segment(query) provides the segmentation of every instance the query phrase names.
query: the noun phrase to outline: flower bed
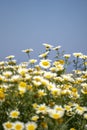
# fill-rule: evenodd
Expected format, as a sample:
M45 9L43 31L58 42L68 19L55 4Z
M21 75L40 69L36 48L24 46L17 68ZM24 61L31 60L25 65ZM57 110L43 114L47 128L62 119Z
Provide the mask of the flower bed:
M29 62L23 62L19 64L18 65L15 59L14 61L14 56L12 55L6 57L6 61L1 61L0 64L0 130L86 130L87 128L87 56L82 54L83 53L73 53L74 60L70 61L71 54L65 54L61 52L60 51L61 46L54 47L49 44L43 44L45 47L45 52L39 55L39 57L38 61L35 59L31 59L30 54L33 50L31 49L22 50L28 55L29 60L27 61ZM74 70L73 70L69 73L67 73L67 69L70 62L74 65ZM50 60L48 55L52 53L52 51L56 52L54 60Z

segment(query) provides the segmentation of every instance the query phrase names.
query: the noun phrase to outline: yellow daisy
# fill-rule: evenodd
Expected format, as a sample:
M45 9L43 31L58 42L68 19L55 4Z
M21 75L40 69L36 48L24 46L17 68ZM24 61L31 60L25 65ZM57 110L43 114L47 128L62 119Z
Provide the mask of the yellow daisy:
M20 122L21 121L16 121L13 126L13 129L16 130L23 130L24 128L24 123Z
M37 124L34 122L28 122L27 124L26 122L25 128L26 126L26 130L35 130L37 128Z
M3 123L4 130L11 130L13 128L13 124L11 122L7 121L8 122Z
M45 69L48 69L51 65L50 60L45 59L40 61L40 66Z
M16 110L14 110L10 112L10 117L13 118L18 118L18 117L20 114L20 112Z

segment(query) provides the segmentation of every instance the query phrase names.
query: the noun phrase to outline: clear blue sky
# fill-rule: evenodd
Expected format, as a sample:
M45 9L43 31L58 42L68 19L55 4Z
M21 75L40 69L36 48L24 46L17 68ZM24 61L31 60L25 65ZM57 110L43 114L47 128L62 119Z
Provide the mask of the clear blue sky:
M24 61L25 59L25 55L20 51L27 48L31 48L35 50L33 57L40 53L44 48L41 43L48 43L54 45L54 46L61 45L64 51L65 49L66 53L81 52L87 54L87 0L0 0L0 60L4 60L5 57L9 55L15 55L17 60L22 61L20 60Z

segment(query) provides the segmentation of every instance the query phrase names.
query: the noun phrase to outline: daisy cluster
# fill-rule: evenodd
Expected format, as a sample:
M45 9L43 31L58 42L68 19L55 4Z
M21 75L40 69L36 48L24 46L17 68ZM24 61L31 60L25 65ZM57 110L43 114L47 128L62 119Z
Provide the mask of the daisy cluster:
M45 50L46 51L38 55L39 59L39 60L35 59L31 59L30 54L33 50L34 49L27 49L22 52L26 53L29 59L27 62L21 62L19 65L14 58L16 56L12 55L6 57L6 61L0 61L0 130L87 130L87 55L85 55L81 53L73 53L73 58L74 58L72 62L70 61L71 55L72 54L64 54L64 52L60 52L60 50L61 46L54 47L50 44L44 43ZM74 68L69 74L67 71L67 69L70 63L72 63ZM55 56L53 59L49 59L49 54L54 51L55 52Z

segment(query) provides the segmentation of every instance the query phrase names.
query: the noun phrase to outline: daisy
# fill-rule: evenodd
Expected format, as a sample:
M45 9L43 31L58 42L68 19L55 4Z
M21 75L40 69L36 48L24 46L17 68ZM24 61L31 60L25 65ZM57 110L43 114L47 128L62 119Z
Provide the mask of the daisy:
M49 52L50 51L46 51L46 52L39 55L40 58L46 58L48 56Z
M7 78L11 77L12 73L11 71L6 71L2 73L4 74L3 75Z
M51 89L51 94L55 97L62 95L61 94L61 90L62 89L58 88L55 87Z
M61 113L61 115L65 115L64 114L65 109L63 108L62 107L62 106L55 105L54 108L56 111Z
M40 61L40 66L45 69L48 69L51 65L50 60L45 59Z
M45 104L41 104L39 105L38 105L36 109L36 113L39 113L37 114L41 113L46 114L47 112L47 106Z
M83 55L83 54L79 52L80 53L73 53L74 58L75 57L79 57Z
M35 59L30 59L29 62L31 64L33 64L37 62L37 60Z
M35 130L37 128L37 124L34 122L28 122L27 124L26 122L25 128L26 126L26 130Z
M8 122L3 123L4 130L11 130L13 128L13 124L11 122L7 121Z
M43 43L44 46L49 49L53 47L53 46L47 43Z
M34 76L33 79L33 81L32 81L35 86L40 86L41 84L41 78L43 77L39 76Z
M44 76L46 79L50 79L56 77L58 75L55 73L50 72L46 72L45 71Z
M21 121L16 121L13 126L13 129L16 130L23 130L24 128L24 123L20 122Z
M28 71L28 69L20 67L19 66L18 72L21 76L25 76L25 75Z
M56 66L56 68L58 71L62 71L64 68L64 66L60 64Z
M33 121L37 121L39 118L39 116L35 115L36 116L32 116L31 120Z
M10 55L5 58L10 60L14 58L16 56L12 55Z
M44 90L40 89L39 88L38 93L39 97L41 97L47 95Z
M64 105L64 107L67 112L72 111L72 109L71 105Z
M10 81L15 82L19 82L21 80L21 76L16 74L12 76L11 77Z
M22 50L22 52L29 53L33 51L33 49L29 48L31 49L28 49Z
M67 59L70 58L71 55L69 54L64 54L64 56L63 57Z
M62 47L60 46L56 46L58 47L54 47L53 50L58 50Z
M65 114L61 112L54 109L50 109L48 112L50 117L54 119L59 119Z
M28 85L24 82L20 82L18 88L19 90L23 90L26 91L26 86Z
M80 58L86 60L87 59L87 55L81 55Z
M18 117L20 114L20 112L16 110L14 110L10 112L10 117L13 118L18 118Z
M47 79L43 78L41 81L42 85L47 86L49 85L49 81Z
M87 108L85 107L84 107L77 105L76 108L76 114L77 112L80 116L81 115L86 111L87 111Z

